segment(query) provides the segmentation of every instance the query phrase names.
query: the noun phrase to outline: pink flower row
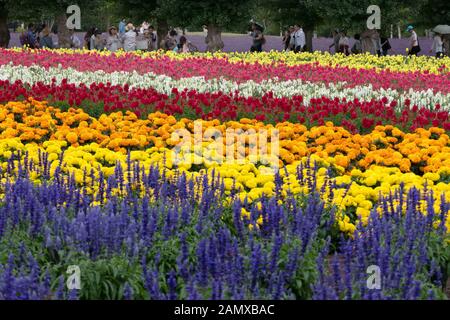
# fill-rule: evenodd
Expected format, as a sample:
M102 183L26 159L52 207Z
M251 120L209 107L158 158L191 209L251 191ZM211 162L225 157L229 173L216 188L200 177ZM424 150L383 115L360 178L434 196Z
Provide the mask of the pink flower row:
M431 90L445 94L450 93L450 73L436 74L430 74L426 72L396 72L388 70L379 71L366 69L358 70L346 67L339 67L321 66L317 63L290 66L280 63L271 65L251 64L242 62L232 63L224 59L211 59L194 57L181 60L173 60L166 56L161 56L157 58L144 58L131 54L125 54L121 56L107 56L94 53L80 53L62 54L57 52L45 51L32 52L28 51L12 51L0 49L0 66L11 62L15 65L29 66L36 64L46 68L61 66L65 68L73 68L79 71L93 71L102 70L108 73L118 71L130 72L135 71L141 74L148 73L163 74L175 78L181 78L197 76L203 76L208 79L212 79L221 77L241 83L250 80L259 82L277 77L280 81L299 79L306 81L320 83L328 83L347 82L349 87L372 84L375 90L381 88L401 91L414 90Z

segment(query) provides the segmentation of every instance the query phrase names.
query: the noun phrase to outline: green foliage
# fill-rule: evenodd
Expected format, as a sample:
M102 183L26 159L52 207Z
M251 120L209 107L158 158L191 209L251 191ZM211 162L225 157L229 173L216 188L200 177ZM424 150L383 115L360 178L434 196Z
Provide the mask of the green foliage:
M438 24L448 24L450 20L450 2L444 1L418 0L347 0L343 1L327 0L252 0L248 1L232 0L185 0L80 0L76 1L82 10L82 25L84 30L94 24L99 24L98 16L102 16L102 24L117 23L120 19L124 18L138 23L145 20L155 24L159 21L167 21L170 27L189 27L189 29L200 30L201 26L211 24L219 27L224 31L245 32L250 17L266 25L268 33L278 34L281 28L297 23L302 24L305 29L312 28L319 30L321 34L328 35L330 30L334 28L344 28L353 32L365 30L368 15L366 11L369 5L378 5L381 9L382 28L384 32L389 32L391 24L416 24L418 28L431 28ZM53 1L35 0L0 0L0 4L5 4L9 14L9 20L14 19L26 22L36 22L54 19L56 15L63 13L66 7L74 3L72 0L57 0Z

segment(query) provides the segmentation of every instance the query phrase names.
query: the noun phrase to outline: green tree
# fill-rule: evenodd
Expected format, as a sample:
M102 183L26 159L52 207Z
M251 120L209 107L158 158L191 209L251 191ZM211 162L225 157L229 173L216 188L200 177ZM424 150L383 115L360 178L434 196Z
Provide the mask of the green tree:
M8 16L9 12L6 1L4 1L0 0L0 47L6 48L9 44L10 39L10 35L7 23L8 23Z
M176 7L172 10L173 5L176 4L176 0L124 0L119 2L119 9L122 14L122 18L132 19L136 21L153 21L156 25L158 38L159 42L158 46L161 47L161 40L165 38L169 29L169 21L173 13L177 10Z
M323 0L321 2L327 10L323 10L323 17L328 23L332 23L336 27L349 30L358 31L362 31L366 29L366 23L370 14L367 13L367 8L371 5L376 5L380 7L381 13L381 29L384 33L388 33L390 30L390 26L399 23L401 20L406 19L412 15L409 9L411 8L412 0L347 0L343 1Z
M416 19L420 23L428 27L433 27L439 24L450 24L450 1L422 0L418 0L415 7L418 7Z
M239 0L217 0L213 1L207 0L189 0L185 1L179 1L182 8L186 13L189 18L187 20L191 22L192 25L197 26L205 25L207 28L207 35L205 41L207 45L207 50L213 52L223 49L224 46L221 35L224 28L231 26L237 23L250 20L249 8L251 7L251 2Z
M311 51L313 50L312 40L313 38L313 33L317 26L323 23L324 17L324 10L326 10L321 1L317 0L262 0L261 5L272 9L272 12L276 13L275 21L284 26L287 25L292 25L296 24L301 25L304 30L306 37L306 50Z

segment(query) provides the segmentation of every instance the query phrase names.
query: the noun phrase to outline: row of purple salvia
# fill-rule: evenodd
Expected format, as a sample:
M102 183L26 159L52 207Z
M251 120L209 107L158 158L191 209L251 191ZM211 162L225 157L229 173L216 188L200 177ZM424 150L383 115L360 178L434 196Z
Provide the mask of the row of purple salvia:
M0 299L27 299L106 298L102 290L96 297L86 293L99 284L86 281L89 270L82 271L82 290L66 292L62 269L54 266L78 265L81 260L99 261L124 257L138 274L125 274L117 296L140 299L410 299L442 297L441 285L445 278L440 260L434 256L431 247L443 247L446 234L444 222L450 208L443 197L439 212L433 212L433 196L427 191L412 190L405 196L402 190L382 199L379 205L382 215L377 214L375 207L368 226L359 226L354 238L339 239L333 208L327 207L322 199L326 190L331 198L335 187L331 179L320 191L300 196L289 195L279 203L282 178L276 177L277 197L262 199L262 210L233 198L231 205L224 205L224 190L220 180L203 177L191 182L183 175L169 179L155 167L147 173L130 160L125 170L117 165L115 174L107 179L99 179L103 194L95 200L59 169L47 182L37 185L28 178L29 170L41 170L42 175L48 174L46 155L35 165L24 159L17 165L15 179L5 183L0 211ZM317 166L308 163L298 170L298 181L315 191ZM367 269L370 265L379 265L381 273L381 289L367 289ZM424 199L429 203L427 215L421 214L419 207L419 199ZM250 221L241 219L241 210L244 206L251 211ZM143 196L133 191L133 184L139 184L148 192ZM6 173L13 175L15 165L11 160ZM111 189L123 189L123 196L114 196ZM255 223L261 214L264 219L261 227ZM402 213L403 201L408 208ZM305 177L302 168L310 172ZM101 201L101 206L92 202Z

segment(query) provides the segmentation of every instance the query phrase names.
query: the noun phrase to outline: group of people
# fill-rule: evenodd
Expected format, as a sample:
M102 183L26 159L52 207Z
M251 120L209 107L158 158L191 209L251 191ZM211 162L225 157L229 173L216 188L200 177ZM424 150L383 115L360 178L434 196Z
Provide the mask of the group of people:
M199 51L184 35L178 37L178 32L173 29L169 31L165 38L160 40L159 47L155 27L144 21L139 27L135 27L133 23L122 20L117 27L111 26L108 30L106 38L99 29L93 27L86 33L83 44L74 31L70 29L70 48L85 48L89 50L107 50L114 52L120 49L127 51L152 51L161 48L182 53ZM387 56L392 48L388 38L382 35L380 30L368 30L360 34L354 34L354 44L350 47L350 40L345 30L336 29L332 31L333 43L327 48L331 51L334 46L334 52L347 55L367 52L381 56ZM59 45L53 41L52 30L45 24L37 26L31 23L20 37L21 44L33 48L55 48ZM285 51L302 52L306 50L306 38L305 33L300 25L296 24L285 31L282 40ZM263 32L263 27L253 21L249 34L252 38L251 52L261 52L266 41ZM439 59L449 52L449 41L440 34L435 32L430 53L434 52ZM408 55L418 55L422 50L418 36L413 26L409 25L406 31L410 34Z
M113 52L122 49L125 51L153 51L158 49L157 34L155 28L147 22L143 22L139 27L135 27L133 23L122 20L118 27L112 26L108 29L108 33L105 38L101 31L94 27L87 32L84 38L84 46L89 50L107 50ZM178 38L178 32L175 30L170 30L165 38L161 42L161 48L182 53L198 51L196 47L190 43L184 35ZM77 41L71 41L76 49Z
M27 46L33 49L42 48L46 48L53 49L58 45L53 42L52 33L51 29L45 24L40 25L36 27L33 23L29 23L28 27L20 36L20 41L22 46Z
M181 53L197 52L198 50L199 52L198 48L189 41L187 39L184 35L180 36L178 40L177 39L178 35L177 31L172 29L168 33L166 37L161 41L160 46L162 48L167 51L173 51Z
M448 50L449 46L448 39L444 39L444 37L441 33L434 32L433 41L432 45L428 53L434 53L437 58L442 58L444 55L449 53ZM408 55L417 55L422 50L420 44L417 34L414 29L412 25L407 26L407 32L411 33L410 40L410 48L408 48Z
M341 53L346 55L363 53L368 52L375 55L382 56L387 56L391 50L393 50L388 38L382 34L380 30L368 30L360 34L355 34L353 45L350 47L350 40L345 30L334 29L332 32L333 43L327 48L330 52L334 46L334 53ZM306 47L306 38L302 26L295 25L288 28L284 34L282 40L285 51L303 52ZM441 34L435 33L430 53L434 52L437 58L442 58L446 53L446 49L445 40ZM408 55L418 55L421 50L418 36L413 26L409 25L406 30L410 35L410 44L408 48Z
M373 30L373 32L366 32L362 34L355 34L353 46L350 49L350 40L347 35L346 31L341 31L337 29L333 32L334 43L329 46L330 51L333 46L336 48L336 52L342 53L346 55L355 54L359 54L365 52L369 52L376 55L381 56L387 56L392 48L388 38L389 37L383 36L379 30Z
M152 51L157 49L157 39L154 27L145 22L141 24L141 26L137 28L130 22L126 24L122 21L120 21L118 29L115 25L108 28L108 32L106 38L99 29L92 27L86 34L84 38L84 47L89 50L108 50L112 52L122 49L125 51L133 51L137 50L144 51ZM71 41L76 49L77 41Z
M303 52L306 48L306 36L301 26L297 25L293 25L295 26L290 26L285 32L282 39L285 51Z

